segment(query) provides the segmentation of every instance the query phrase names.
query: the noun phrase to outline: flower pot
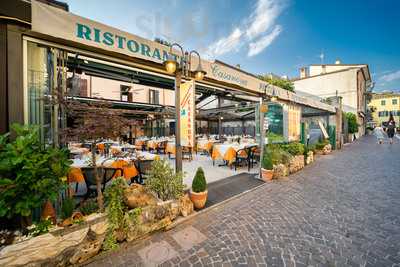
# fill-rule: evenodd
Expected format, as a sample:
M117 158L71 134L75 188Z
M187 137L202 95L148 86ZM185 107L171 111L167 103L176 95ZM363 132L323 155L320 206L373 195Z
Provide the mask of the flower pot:
M50 219L54 225L55 223L56 225L56 212L51 202L50 201L46 201L43 206L41 216L42 220Z
M267 182L272 180L273 178L274 171L273 170L269 170L262 168L261 169L261 177L263 181Z
M195 208L198 209L202 209L205 205L206 204L208 191L207 190L203 192L196 193L191 190L190 193L190 199L193 203Z

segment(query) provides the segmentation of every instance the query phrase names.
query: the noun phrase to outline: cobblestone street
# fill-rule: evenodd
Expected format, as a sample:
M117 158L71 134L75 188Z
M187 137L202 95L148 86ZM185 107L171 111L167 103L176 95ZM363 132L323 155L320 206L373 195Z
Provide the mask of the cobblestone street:
M300 172L285 179L266 184L243 196L193 218L167 232L159 232L146 239L135 243L122 245L119 250L98 256L89 266L151 266L165 261L161 266L202 266L257 266L400 266L400 139L392 147L388 144L378 145L374 137L368 136L329 155L318 157L317 161Z

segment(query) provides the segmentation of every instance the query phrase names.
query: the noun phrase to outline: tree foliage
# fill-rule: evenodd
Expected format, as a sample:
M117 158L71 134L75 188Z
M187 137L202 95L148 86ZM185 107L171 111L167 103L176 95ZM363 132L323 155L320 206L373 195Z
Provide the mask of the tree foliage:
M272 77L268 74L264 74L266 75L259 75L258 78L270 84L281 88L289 91L294 92L294 86L292 82L288 80Z
M129 120L124 117L122 111L113 108L111 104L104 100L98 99L95 101L85 103L77 100L72 97L66 97L61 94L53 96L53 105L59 105L67 118L72 119L73 123L60 131L60 137L64 142L75 141L81 142L90 140L92 143L91 151L92 157L92 163L96 162L97 143L102 139L113 139L121 136L125 127L129 127L130 123ZM102 213L104 210L104 206L103 195L101 191L101 181L98 175L96 164L93 164L96 181L97 191L97 199L99 208Z
M357 118L355 114L347 111L346 116L348 127L348 132L351 134L358 132L358 127Z
M14 124L12 128L15 132L17 136L15 140L10 141L7 134L0 137L0 217L29 216L33 209L40 207L45 201L49 200L54 201L58 196L60 190L64 188L65 184L62 178L66 176L72 163L68 158L68 150L46 147L40 142L38 127L22 126Z

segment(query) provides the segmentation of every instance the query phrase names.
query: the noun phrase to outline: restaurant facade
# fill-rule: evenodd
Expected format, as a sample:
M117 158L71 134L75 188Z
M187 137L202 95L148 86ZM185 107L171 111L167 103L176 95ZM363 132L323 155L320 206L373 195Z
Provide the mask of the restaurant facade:
M9 131L11 123L39 124L43 141L57 144L57 129L61 127L57 110L40 99L60 88L64 91L75 90L74 95L84 101L94 101L100 97L109 101L116 107L137 111L136 119L143 119L143 126L149 115L162 117L157 123L174 129L174 90L175 78L165 70L163 63L170 55L178 59L181 55L179 51L173 50L170 54L170 47L70 13L67 6L53 1L1 1L0 10L0 134ZM262 99L277 98L278 107L270 109L279 111L279 115L269 114L269 117L281 117L282 126L273 126L273 119L269 120L272 128L278 128L287 141L301 140L301 123L304 117L313 116L327 118L327 124L336 123L337 108L310 98L299 96L292 92L273 86L242 70L217 60L211 61L201 59L201 64L206 72L205 79L195 82L196 110L201 102L213 96L219 104L222 97L227 102L246 103L245 108L258 105ZM202 120L208 119L208 125L213 124L219 129L223 117L220 111L212 114L212 108L221 109L221 105L217 105L207 110L196 111L198 126L202 127ZM197 63L195 58L190 70L193 72ZM145 133L135 130L135 135ZM214 114L214 121L209 120ZM184 82L191 79L183 78ZM234 109L239 108L237 103ZM240 117L243 122L245 117Z

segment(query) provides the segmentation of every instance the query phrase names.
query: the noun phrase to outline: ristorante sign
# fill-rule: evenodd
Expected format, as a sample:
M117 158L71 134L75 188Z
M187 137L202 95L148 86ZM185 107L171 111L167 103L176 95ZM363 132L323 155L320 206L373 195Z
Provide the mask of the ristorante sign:
M76 23L76 37L85 41L93 42L115 49L126 52L132 56L137 57L143 57L146 59L150 59L153 61L162 62L167 59L169 54L167 50L167 47L163 48L155 47L144 42L127 36L123 36L113 32L108 31L104 31L104 32L100 29L83 24L79 23Z
M168 55L169 47L114 28L73 14L65 11L36 1L32 1L32 30L41 33L55 37L76 42L103 49L124 54L130 56L161 63L166 59Z

